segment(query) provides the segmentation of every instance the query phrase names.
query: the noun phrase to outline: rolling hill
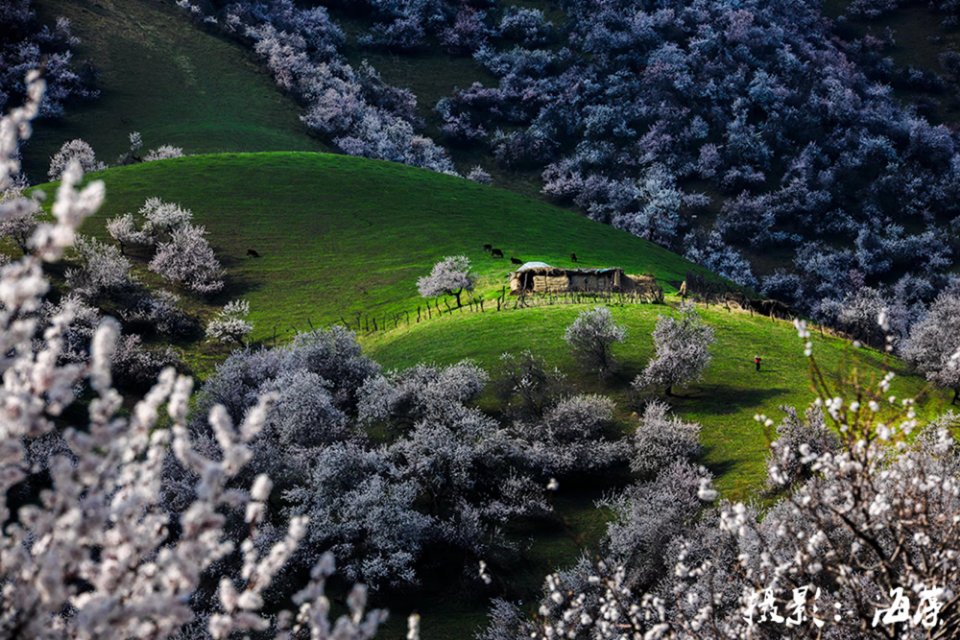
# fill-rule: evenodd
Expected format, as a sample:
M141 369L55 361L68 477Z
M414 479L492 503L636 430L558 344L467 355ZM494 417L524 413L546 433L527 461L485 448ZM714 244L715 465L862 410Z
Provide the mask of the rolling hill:
M266 153L199 156L111 169L96 175L107 183L107 203L84 230L105 237L103 222L113 215L137 209L147 197L157 196L192 209L228 270L228 287L214 299L190 304L192 311L205 318L227 301L241 296L250 302L254 343L280 344L299 331L344 321L356 330L359 316L361 338L373 355L388 367L406 367L425 360L448 364L469 356L494 373L500 353L530 348L563 369L581 389L615 394L626 426L630 422L630 382L653 352L650 334L658 315L671 312L670 306L627 304L615 308L618 319L627 325L631 335L617 353L624 366L619 376L604 386L576 369L562 340L563 330L586 303L496 311L491 301L500 294L512 267L506 256L570 266L570 252L577 252L581 266L620 266L632 273L652 273L670 297L687 271L707 272L658 246L571 212L501 189L391 163L337 155L309 153ZM779 416L780 405L805 405L809 400L806 364L791 324L712 307L703 313L717 333L716 357L704 381L674 400L681 415L702 422L708 462L721 476L720 485L732 497L745 498L763 484L765 437L751 419L757 411ZM485 312L448 313L416 323L416 310L424 305L415 284L441 256L456 254L470 256L479 278L475 296L486 298ZM866 349L855 351L843 340L823 335L818 350L832 369L858 364L877 371L882 355ZM181 344L195 372L202 377L225 355L225 349L207 343ZM905 374L898 395L917 392L922 383ZM753 354L763 354L767 365L760 376L751 370ZM482 248L485 242L504 249L505 259L493 259ZM389 331L366 331L377 317L388 319ZM147 283L157 282L140 259L135 268ZM253 248L261 258L246 255ZM400 319L396 329L389 318Z
M91 144L101 160L111 163L128 149L128 132L141 131L146 149L168 144L183 148L186 153L282 150L322 150L324 145L309 136L306 128L299 120L299 108L293 100L280 92L267 72L260 68L252 53L237 44L207 32L192 24L172 3L143 0L38 0L35 4L42 19L51 24L59 15L70 19L74 33L82 39L74 49L76 59L92 63L97 73L97 86L102 94L91 102L71 104L63 120L39 122L23 154L26 173L36 182L45 179L50 156L66 141L81 137Z
M415 281L444 255L463 254L470 256L480 280L475 295L496 298L506 282L510 255L567 267L574 251L584 266L620 266L632 273L652 273L667 292L667 305L612 304L615 318L629 329L626 342L615 349L621 370L604 383L577 368L562 338L565 327L589 304L563 304L496 311L447 313L387 330L359 334L366 352L389 369L425 362L448 363L471 357L495 376L500 353L529 349L564 371L573 391L607 393L617 402L617 424L627 434L637 425L630 383L652 353L651 333L658 315L674 313L676 287L689 270L716 277L656 245L567 211L509 191L391 163L320 153L244 153L200 156L114 168L93 175L107 185L107 203L83 231L105 237L103 224L110 216L137 209L146 198L156 196L191 208L227 269L227 289L212 300L186 299L191 311L206 318L227 300L243 296L251 303L255 343L281 344L296 332L345 320L352 325L355 312L374 317L414 311L422 304ZM761 412L778 419L781 405L805 407L810 400L807 365L794 329L789 323L711 306L701 312L716 333L712 362L704 379L669 400L677 413L703 425L704 462L718 477L718 486L727 498L763 501L767 437L752 416ZM594 505L607 485L568 487L556 497L557 519L532 531L513 532L531 543L510 579L512 597L533 597L545 573L570 562L601 539L607 516ZM477 593L443 593L418 600L427 638L463 638L482 622L486 603ZM829 335L814 335L815 351L832 376L856 368L865 376L879 375L885 357ZM203 378L225 355L228 349L200 342L180 345L195 373ZM894 360L886 363L898 373L893 392L899 397L916 394L924 384ZM403 637L401 620L412 604L391 601L395 623L387 637ZM158 281L145 267L145 257L134 254L135 270L148 285ZM944 406L945 398L935 393L921 408L922 413ZM482 248L486 242L502 248L507 257L494 260ZM492 413L500 410L492 393L480 400ZM753 354L764 355L764 372L753 372ZM247 249L255 249L262 257L248 257Z
M628 435L636 424L634 395L629 384L653 353L651 333L659 315L675 313L677 287L688 271L716 277L661 247L542 201L537 172L497 170L484 150L454 149L459 169L483 163L506 190L391 163L326 153L299 122L297 104L281 94L246 49L194 26L167 3L152 0L36 0L44 17L69 16L83 41L76 54L96 64L103 96L88 104L71 106L63 122L40 124L24 154L32 178L45 175L48 157L66 140L83 136L108 163L126 149L127 131L140 130L148 147L171 143L199 156L109 169L92 176L107 182L107 202L83 231L106 238L103 223L113 215L137 210L146 198L157 196L192 209L228 271L226 290L205 301L184 294L187 310L205 320L230 299L245 298L250 302L254 346L280 345L302 330L343 322L357 330L366 353L390 370L425 362L447 364L471 357L496 378L499 354L529 349L564 372L573 392L607 394L617 402L617 425ZM764 503L765 456L768 436L752 417L761 412L778 420L784 406L805 407L811 399L807 361L791 324L720 307L704 307L700 313L716 333L713 360L704 378L668 399L676 414L702 424L703 461L717 476L722 497ZM563 304L497 311L491 303L502 291L513 257L570 267L574 251L581 266L619 266L631 273L652 273L667 293L667 305L611 304L614 317L628 328L627 341L615 348L620 370L605 382L579 369L562 338L565 328L589 304ZM547 522L525 523L509 534L529 544L508 580L507 596L532 601L546 572L570 563L602 537L608 515L594 502L618 480L564 487L553 499L557 517ZM352 64L368 58L390 83L415 89L428 133L436 134L435 100L473 79L490 80L473 60L431 53L405 56L373 52L352 44L345 52ZM468 638L487 615L486 594L457 588L456 577L412 598L384 603L394 612L385 638L402 638L404 616L414 608L423 615L423 637L447 640ZM440 257L456 254L469 256L480 279L474 296L485 299L486 310L446 313L416 322L417 312L425 307L415 283ZM858 349L836 336L816 332L813 339L816 357L834 379L855 369L864 377L878 376L886 366L898 373L891 392L899 398L920 393L925 384L901 363L870 349ZM196 377L205 378L230 349L203 341L177 344ZM897 63L933 66L938 50L899 47ZM946 407L948 397L929 392L919 409L921 417ZM162 283L145 268L145 254L133 252L136 274L151 287ZM930 22L909 8L911 35L919 39ZM479 402L494 415L502 409L491 392ZM494 259L481 248L488 243L503 249L504 259ZM763 372L753 372L753 354L764 356ZM775 267L782 259L774 253L757 259ZM375 320L380 330L366 332Z
M656 245L567 211L508 191L402 165L339 155L310 153L265 153L199 156L111 169L96 175L107 183L107 202L90 226L90 232L103 234L103 221L117 214L138 209L147 197L155 196L189 207L209 232L212 244L231 273L230 285L217 302L241 296L250 300L256 330L252 338L264 341L360 314L377 316L414 311L425 303L417 298L416 281L443 255L468 255L480 279L475 295L498 296L512 267L509 257L547 261L558 266L572 266L570 254L575 251L582 266L620 266L630 273L652 273L668 292L675 290L689 269L710 277L707 271ZM506 257L494 260L482 248L487 242L502 249ZM263 257L249 258L247 249L253 249Z

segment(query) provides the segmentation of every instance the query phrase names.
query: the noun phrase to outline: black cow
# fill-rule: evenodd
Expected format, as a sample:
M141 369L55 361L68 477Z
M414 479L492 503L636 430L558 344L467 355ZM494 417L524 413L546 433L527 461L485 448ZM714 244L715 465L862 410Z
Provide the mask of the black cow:
M492 248L491 252L491 256L495 258L503 258L504 256L503 252L501 249L497 248Z
M492 245L488 243L483 245L483 249L488 253L492 251L493 249Z
M261 256L255 249L249 248L247 251L247 256L255 258L260 258Z
M522 265L523 261L517 258L512 256L510 260L512 264L518 265Z
M570 257L573 262L577 262L578 261L576 253L571 253Z

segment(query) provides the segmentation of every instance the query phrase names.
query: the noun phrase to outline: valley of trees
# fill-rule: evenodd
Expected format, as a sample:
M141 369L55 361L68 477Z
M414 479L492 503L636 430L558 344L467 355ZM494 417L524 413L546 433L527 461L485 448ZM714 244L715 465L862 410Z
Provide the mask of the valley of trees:
M718 357L720 330L704 311L720 301L734 318L754 311L672 282L678 293L643 310L655 315L649 335L627 330L609 302L579 302L569 323L530 325L531 349L502 352L494 328L461 338L462 347L496 349L497 365L485 368L469 357L444 365L416 358L400 369L382 366L348 322L298 331L286 341L257 339L248 290L201 209L151 193L147 175L138 205L106 218L104 172L182 162L189 151L129 132L129 151L109 163L81 138L68 139L48 163L53 190L34 189L19 157L33 130L97 95L96 72L73 59L69 20L45 26L28 0L0 0L0 339L3 343L0 433L0 638L258 638L363 640L399 632L386 622L391 603L412 611L399 634L426 639L416 603L467 591L487 609L484 625L461 624L453 633L479 640L818 638L948 638L960 635L960 416L960 281L953 266L960 232L960 142L955 124L935 122L901 90L904 82L958 92L960 63L944 53L941 71L898 69L887 55L895 40L850 34L849 21L895 16L905 2L854 0L834 19L815 1L612 0L517 6L485 1L395 0L321 4L288 0L176 1L183 23L243 44L299 108L305 129L344 154L395 162L497 186L496 172L536 172L543 196L674 251L726 279L721 288L750 300L768 298L788 305L811 391L808 406L777 405L776 394L742 399L767 439L766 480L747 500L729 499L715 484L728 469L704 463L703 425L680 412L720 389L702 382ZM371 64L348 61L355 47L413 59L431 52L477 60L497 81L488 86L470 80L434 106L435 124L424 121L413 91L390 85ZM470 256L440 253L427 270L402 285L411 301L433 301L438 327L463 322L465 306L504 283L478 274ZM517 578L544 531L567 525L567 489L589 497L590 520L601 533L542 576ZM831 371L814 345L814 331L849 341L848 352L876 354L883 374L871 374L854 355ZM567 375L542 355L543 334L552 332L577 373ZM735 376L779 375L776 366L750 351ZM957 29L958 3L944 2L928 9L945 31ZM485 258L512 269L521 259L487 244ZM630 342L647 347L644 361L622 355ZM920 392L903 397L894 385L902 375ZM264 220L284 215L261 193ZM377 224L351 211L371 235ZM251 246L245 260L268 259ZM348 263L348 249L327 256Z
M485 150L501 168L541 172L544 195L577 207L591 217L667 246L727 277L790 304L820 321L839 326L842 307L853 306L866 287L896 313L895 333L901 338L949 280L957 246L957 134L949 125L929 122L920 106L907 104L891 90L905 82L886 54L895 42L868 36L847 41L822 13L819 1L770 3L674 2L562 3L563 24L553 24L541 10L439 2L373 3L363 9L373 24L359 39L362 45L408 55L438 46L452 55L471 55L500 81L495 87L474 83L435 105L442 124L437 142L416 135L415 95L385 86L371 69L334 65L355 75L334 89L306 87L303 79L344 45L344 37L323 7L301 9L275 0L252 27L245 3L231 3L209 18L250 39L280 84L305 102L304 121L347 153L394 160L442 171L453 171L448 155L436 144ZM953 58L945 53L940 70L911 69L909 82L957 92ZM850 3L849 13L875 16L895 8L898 3ZM753 259L771 251L782 257L773 265ZM381 123L345 137L339 132L375 121ZM947 29L955 8L938 3ZM281 38L301 33L294 46ZM387 112L401 121L386 125Z

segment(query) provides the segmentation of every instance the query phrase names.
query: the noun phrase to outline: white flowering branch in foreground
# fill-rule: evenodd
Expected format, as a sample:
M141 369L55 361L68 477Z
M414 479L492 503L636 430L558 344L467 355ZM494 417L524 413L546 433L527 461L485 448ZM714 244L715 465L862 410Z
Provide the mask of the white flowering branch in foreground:
M363 640L372 637L385 614L377 610L365 615L364 589L356 588L349 600L349 614L331 623L323 587L334 566L327 555L313 571L309 585L294 598L299 610L271 616L262 615L263 593L304 535L306 519L294 518L285 537L261 554L256 541L271 485L267 476L257 476L249 493L227 487L252 456L250 444L262 428L273 396L262 397L236 428L223 408L215 405L208 416L220 450L219 460L203 456L191 446L186 424L192 381L168 368L126 417L122 415L123 399L112 386L110 363L120 332L118 322L106 317L95 331L88 363L62 362L65 333L74 320L74 304L67 302L42 327L37 313L50 286L42 270L43 261L57 261L74 242L79 225L101 206L105 187L98 181L78 189L83 174L77 162L67 164L52 209L54 222L39 224L29 241L30 253L0 270L0 374L0 521L5 523L0 536L0 637L45 638L166 638L180 631L196 617L190 601L213 564L238 550L223 532L228 510L241 508L249 525L249 535L240 545L241 567L237 576L220 576L219 599L222 610L209 616L208 632L216 639L250 631L271 632L280 638ZM43 92L43 81L30 74L28 104L0 121L0 188L10 184L20 167L15 159L18 140L27 138ZM161 500L161 468L170 452L198 477L195 501L180 514L169 515ZM63 415L86 384L92 392L87 425L67 428ZM30 454L33 442L62 433L62 454L39 457ZM3 202L0 219L17 213L30 203Z

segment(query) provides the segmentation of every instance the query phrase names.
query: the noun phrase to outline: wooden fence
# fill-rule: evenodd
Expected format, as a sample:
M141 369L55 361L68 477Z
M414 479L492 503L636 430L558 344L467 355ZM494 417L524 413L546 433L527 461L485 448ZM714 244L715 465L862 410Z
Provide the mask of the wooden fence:
M494 313L525 308L540 307L568 304L580 304L601 303L609 305L650 304L654 302L640 292L580 292L542 293L513 296L504 287L496 298L486 299L481 296L468 298L459 308L448 299L428 299L414 310L392 313L373 314L361 312L356 312L350 316L340 315L340 324L360 334L369 334L422 323L445 315L477 313Z

